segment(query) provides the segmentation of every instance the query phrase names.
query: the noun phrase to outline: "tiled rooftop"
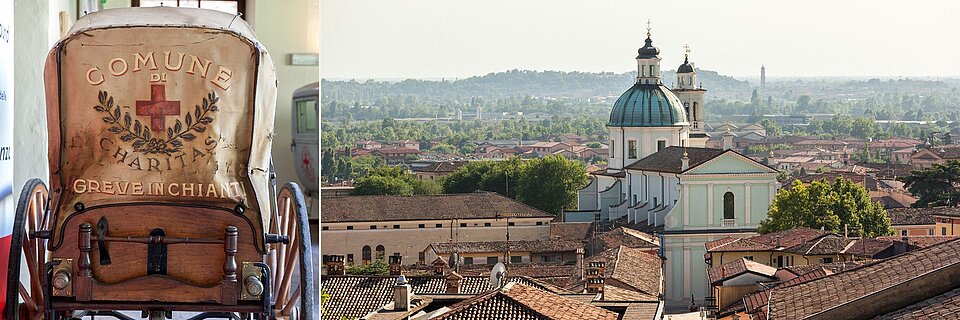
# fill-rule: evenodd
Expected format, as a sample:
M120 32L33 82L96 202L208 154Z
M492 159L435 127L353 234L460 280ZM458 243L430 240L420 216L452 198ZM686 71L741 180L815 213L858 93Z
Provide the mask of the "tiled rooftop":
M429 195L411 196L385 196L381 195L369 196L328 197L323 199L321 219L323 223L342 222L402 221L405 220L438 220L484 218L495 218L499 216L508 215L515 217L535 217L552 218L553 216L547 213L492 192L475 192L463 194Z
M917 303L902 309L874 318L876 320L906 320L947 319L960 317L960 288L945 293Z
M323 320L339 320L344 317L349 319L361 317L380 308L393 301L393 289L397 276L349 276L325 276L321 278L321 286L323 293L330 295L330 299L324 306ZM408 276L407 279L415 294L434 294L446 292L446 284L444 276ZM493 289L487 276L464 276L459 289L461 294L479 294ZM534 280L526 278L511 276L507 281L523 283L528 286L538 286L542 290L550 290L551 286L543 286ZM568 293L565 291L557 293Z
M482 294L450 306L450 310L433 319L439 320L444 319L484 320L489 319L537 319L554 319L558 320L571 319L591 319L616 320L620 317L616 313L573 299L564 297L521 284L511 283L501 289Z
M589 222L559 222L550 224L551 230L551 239L570 240L583 240L589 238L589 237L593 230L593 223Z
M744 238L725 238L705 243L706 251L713 252L752 251L762 251L773 250L779 247L786 248L790 248L807 242L830 233L810 228L795 228L793 229Z
M621 246L636 248L655 249L659 247L659 239L650 234L644 232L621 226L608 232L601 233L596 236L597 243L602 247L597 251L603 251Z
M531 252L535 253L552 252L572 252L584 247L583 241L555 240L533 240L525 241L486 241L449 243L451 242L434 243L430 245L437 254L448 254L453 252L466 253L476 253L505 252L509 251L516 252Z
M717 285L718 283L731 278L735 276L747 273L753 273L773 278L777 270L776 268L752 261L745 258L741 258L724 264L719 266L709 268L707 271L708 279L711 284Z
M891 225L933 225L935 222L933 215L955 215L960 216L960 207L941 206L939 207L911 208L902 208L888 209L887 213L891 221Z
M626 166L626 169L672 173L679 173L683 172L681 158L686 152L689 160L687 168L692 168L718 156L725 151L721 149L682 147L671 146L657 152Z
M838 273L818 279L792 286L773 290L770 295L769 316L773 319L802 319L826 310L838 307L854 301L860 301L867 296L872 295L949 266L960 264L960 241L954 240L943 244L907 253L859 268Z
M658 256L637 249L624 246L619 246L586 259L587 263L598 261L604 262L605 291L612 294L605 294L604 300L631 301L656 301L662 290L662 262ZM575 279L574 284L566 289L577 292L583 290L586 281L582 279ZM620 291L611 287L632 291L638 294ZM577 274L572 278L578 278Z

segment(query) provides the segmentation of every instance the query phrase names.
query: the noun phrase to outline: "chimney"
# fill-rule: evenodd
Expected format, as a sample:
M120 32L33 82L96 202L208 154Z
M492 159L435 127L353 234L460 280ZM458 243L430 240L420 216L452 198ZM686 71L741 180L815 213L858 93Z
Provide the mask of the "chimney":
M438 257L432 264L434 268L434 275L443 275L447 266L447 263L440 257Z
M344 260L344 255L323 255L324 264L326 267L327 275L345 275Z
M848 225L846 224L844 224L844 232L843 236L845 239L848 238Z
M771 167L776 168L776 161L775 156L773 150L769 151L768 156L766 160L766 164Z
M578 269L578 279L583 279L584 277L584 249L582 248L577 248L576 251L576 265Z
M600 294L600 298L602 301L604 293L604 281L605 283L604 274L605 269L603 261L594 261L589 263L589 267L586 272L586 289L587 293Z
M460 293L460 288L463 277L455 272L451 272L445 279L446 287L445 293L457 294Z
M681 170L684 171L688 169L689 169L689 159L688 154L685 149L681 159Z
M734 134L730 132L730 128L727 128L725 133L724 133L722 137L723 149L725 150L729 150L733 148L733 140Z
M389 274L393 276L398 276L402 274L402 256L395 255L388 258L389 262Z
M397 279L397 281L394 287L394 310L402 310L406 311L410 310L412 290L411 286L407 282L405 276L401 275Z

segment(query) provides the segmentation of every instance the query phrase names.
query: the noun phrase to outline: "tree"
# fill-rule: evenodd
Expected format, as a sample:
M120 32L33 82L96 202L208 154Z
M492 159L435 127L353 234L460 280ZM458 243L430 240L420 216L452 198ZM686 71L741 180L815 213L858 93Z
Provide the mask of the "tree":
M433 194L440 193L441 189L438 183L434 181L417 179L405 169L401 167L381 167L371 170L367 176L357 179L354 185L354 189L352 193L355 195L410 195Z
M798 98L797 102L797 106L799 111L805 112L809 111L811 98L807 95L803 95Z
M488 171L482 174L480 184L480 189L486 191L492 191L513 199L517 199L517 185L526 167L524 162L518 157L514 157L508 160L496 162L494 166Z
M492 170L495 164L491 161L475 161L467 164L459 168L453 173L444 178L442 182L442 188L444 193L467 193L477 191L482 189L483 175Z
M389 265L382 259L377 259L369 264L357 264L350 266L346 269L346 274L351 275L389 275Z
M957 206L960 202L960 193L956 186L960 185L960 161L955 160L951 160L944 164L936 164L929 168L922 170L918 170L912 171L910 175L899 179L912 194L919 198L912 206L917 207L942 206Z
M797 179L789 187L778 191L770 207L767 218L759 223L759 232L766 233L786 230L799 227L820 228L831 232L842 233L845 228L854 236L874 237L892 234L889 219L881 203L872 201L866 189L850 180L839 178L832 184L824 180L814 181L807 186Z
M577 192L587 184L587 176L584 170L578 162L569 160L560 155L530 160L526 165L517 186L517 200L526 204L553 214L559 215L564 209L576 207Z
M759 120L758 124L764 128L767 136L780 136L782 132L780 125L776 122L767 118Z
M413 195L413 187L408 183L401 179L385 176L369 176L357 179L354 185L353 195Z

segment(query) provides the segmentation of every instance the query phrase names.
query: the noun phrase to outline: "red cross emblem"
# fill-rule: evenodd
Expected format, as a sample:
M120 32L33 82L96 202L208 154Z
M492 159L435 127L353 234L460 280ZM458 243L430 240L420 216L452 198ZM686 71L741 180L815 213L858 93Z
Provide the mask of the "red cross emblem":
M305 174L308 176L313 176L312 171L311 160L309 152L306 149L302 154L302 162Z
M165 84L151 84L151 99L148 101L136 100L136 114L139 116L150 116L150 123L151 131L158 132L163 132L165 128L165 116L180 115L180 101L167 101L165 97Z

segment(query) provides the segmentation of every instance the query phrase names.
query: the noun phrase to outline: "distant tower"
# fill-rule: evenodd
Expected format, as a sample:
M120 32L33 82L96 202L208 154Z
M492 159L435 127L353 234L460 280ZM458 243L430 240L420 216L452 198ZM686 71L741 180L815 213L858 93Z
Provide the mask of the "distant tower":
M765 88L766 77L765 76L765 66L763 65L761 66L760 79L760 86L761 90L764 90Z
M476 118L477 120L481 120L482 119L481 112L481 107L478 105L476 108Z
M672 90L677 96L681 102L687 115L691 127L690 136L690 147L704 147L708 138L704 132L704 113L703 109L705 89L700 86L698 82L694 64L689 62L690 47L685 45L685 58L684 63L677 68L676 77L676 85Z
M463 120L463 114L462 110L458 108L456 111L456 120Z

